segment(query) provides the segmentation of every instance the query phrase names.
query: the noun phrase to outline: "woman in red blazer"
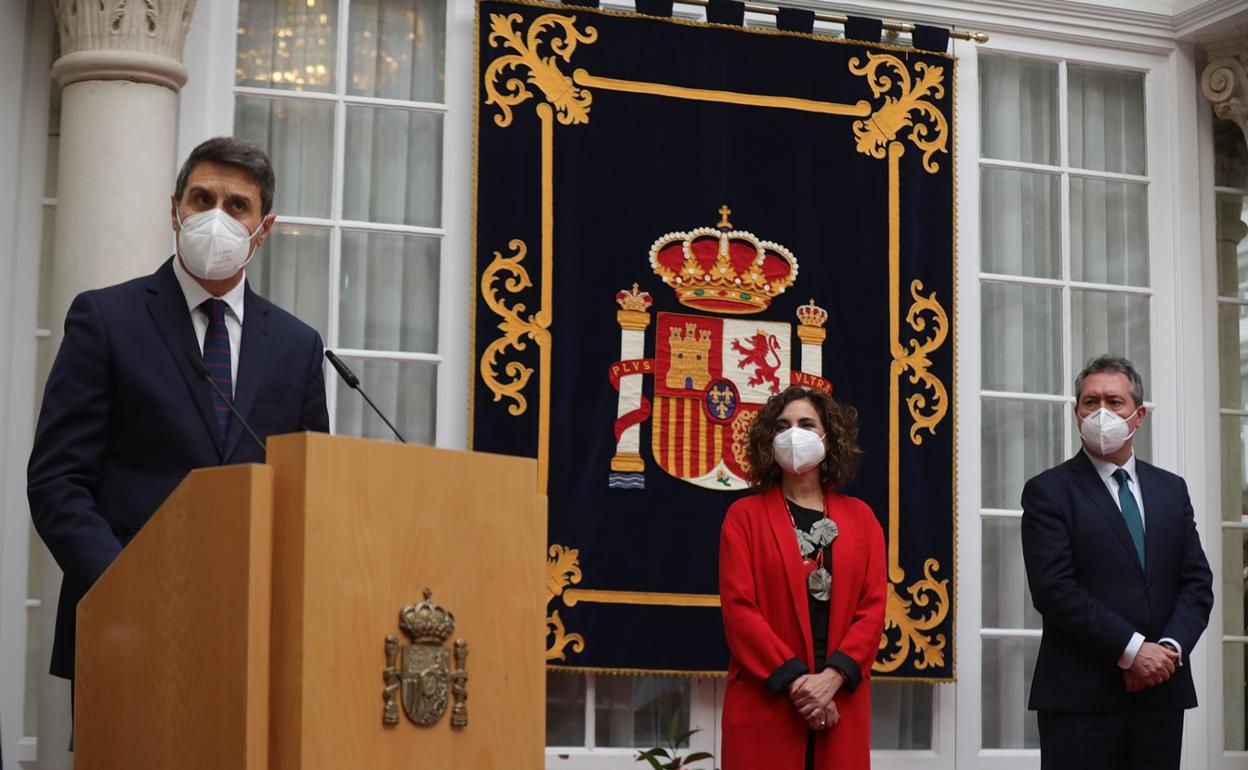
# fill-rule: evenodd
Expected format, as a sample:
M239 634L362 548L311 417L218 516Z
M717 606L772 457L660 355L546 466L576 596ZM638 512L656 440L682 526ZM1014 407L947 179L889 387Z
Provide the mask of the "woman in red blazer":
M870 703L868 675L877 653L884 622L886 586L884 539L880 524L865 502L833 491L851 480L859 465L857 412L819 391L792 386L769 400L749 430L750 474L759 494L738 500L729 508L721 531L719 577L724 626L731 655L722 721L722 770L858 770L869 767Z

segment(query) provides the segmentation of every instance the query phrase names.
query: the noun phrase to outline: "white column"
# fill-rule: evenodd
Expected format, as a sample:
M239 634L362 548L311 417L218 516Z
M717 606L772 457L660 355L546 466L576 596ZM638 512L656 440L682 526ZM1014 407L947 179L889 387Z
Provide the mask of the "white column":
M176 148L178 92L188 76L181 62L182 46L196 0L171 0L157 4L111 0L107 2L75 2L63 0L55 5L63 55L53 65L52 74L63 87L57 209L50 302L54 339L60 339L61 321L73 297L82 290L104 286L153 271L171 251L169 203L177 167Z
M179 90L188 77L181 61L183 43L196 0L166 0L156 3L115 0L57 0L54 7L62 55L53 65L52 74L63 87L56 215L47 317L51 319L52 345L59 348L64 316L73 297L83 290L106 286L153 271L172 250L169 203L175 180ZM61 572L45 550L40 550L41 591L44 648L36 652L39 689L37 765L48 770L70 770L73 757L66 751L70 722L68 685L46 674Z

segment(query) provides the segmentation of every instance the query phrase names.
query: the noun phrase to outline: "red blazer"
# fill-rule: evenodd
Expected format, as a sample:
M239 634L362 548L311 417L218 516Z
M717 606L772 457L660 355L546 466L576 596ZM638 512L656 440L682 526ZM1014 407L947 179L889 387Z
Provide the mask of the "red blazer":
M725 631L731 655L722 718L722 770L802 769L808 728L788 694L788 686L797 676L824 667L814 665L807 592L799 549L780 488L738 500L729 509L720 532L719 584ZM870 710L869 673L878 651L884 622L886 595L885 549L882 528L869 507L859 499L829 491L825 507L840 532L832 548L827 664L846 672L847 682L835 696L841 720L836 726L816 732L815 768L832 770L869 768Z

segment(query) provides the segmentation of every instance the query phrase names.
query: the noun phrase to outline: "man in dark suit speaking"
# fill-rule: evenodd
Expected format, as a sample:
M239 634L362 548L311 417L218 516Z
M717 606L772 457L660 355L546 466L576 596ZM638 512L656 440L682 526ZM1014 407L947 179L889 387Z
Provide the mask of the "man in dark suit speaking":
M1030 696L1030 708L1038 712L1042 768L1116 770L1151 768L1177 770L1180 764L1184 710L1197 705L1188 656L1207 625L1213 601L1212 576L1196 530L1192 505L1184 479L1135 458L1131 439L1145 417L1142 379L1128 360L1107 354L1091 361L1076 380L1076 415L1083 447L1075 457L1028 480L1022 494L1022 546L1032 599L1043 620L1043 633Z
M322 366L322 340L310 327L253 292L245 280L245 266L273 226L274 175L268 159L258 147L242 139L221 136L195 147L178 174L171 214L178 250L154 274L76 296L67 313L64 337L47 381L28 468L28 494L34 525L64 573L57 614L51 674L73 679L75 605L190 470L198 467L264 461L264 451L203 377L205 371L263 441L267 436L305 430L329 430Z

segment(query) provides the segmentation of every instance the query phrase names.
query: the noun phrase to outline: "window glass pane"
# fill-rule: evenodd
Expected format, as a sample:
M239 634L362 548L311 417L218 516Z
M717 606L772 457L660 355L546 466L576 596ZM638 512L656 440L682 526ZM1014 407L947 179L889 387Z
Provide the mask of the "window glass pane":
M1066 424L1071 421L1071 408L1069 404L1009 401L1000 399L983 399L982 404L982 505L986 508L1017 510L1021 508L1020 497L1024 483L1034 475L1064 460L1063 439Z
M236 82L238 86L265 87L302 91L333 91L335 83L337 0L239 0L236 70Z
M1149 283L1148 246L1149 225L1146 185L1080 178L1071 176L1070 187L1071 274L1073 280L1089 282L1144 286Z
M983 749L1039 749L1038 733L1035 712L1028 710L1027 701L1039 646L1039 639L984 639L983 644L982 687L982 725Z
M1026 579L1021 546L1021 518L985 517L982 522L983 584L982 623L986 628L1017 628L1040 629L1042 624L1040 616L1033 606Z
M350 106L347 110L346 161L344 173L344 218L352 220L421 226L439 226L441 221L442 159L442 117L441 113Z
M406 362L350 358L347 362L376 406L391 420L409 443L431 444L435 442L435 416L437 373L436 366L425 362ZM393 433L357 393L345 388L338 388L335 421L335 433L394 441Z
M1248 592L1245 588L1245 583L1248 577L1245 573L1245 568L1248 564L1248 529L1226 529L1223 536L1223 564L1220 596L1224 615L1224 633L1235 636L1248 635L1248 623L1245 623L1245 603L1248 599ZM1242 491L1237 497L1242 498Z
M1248 669L1248 646L1234 641L1223 645L1223 663L1224 727L1224 749L1228 751L1248 751L1248 741L1245 736L1248 732L1248 687L1245 674Z
M870 746L873 751L916 751L931 750L934 701L934 687L931 683L876 680L871 683L871 731Z
M1056 165L1059 161L1058 140L1058 69L1056 63L980 55L979 60L981 124L981 157Z
M1248 297L1248 199L1240 195L1220 194L1216 197L1216 231L1218 294L1226 297Z
M342 271L340 293L340 310L339 345L346 348L411 352L437 352L438 325L439 255L440 241L433 238L384 233L345 231L342 237Z
M1095 170L1142 175L1146 173L1144 74L1087 68L1068 65L1069 154L1071 166Z
M578 673L555 671L548 671L546 675L546 746L585 746L585 718L586 676Z
M1218 308L1218 339L1219 349L1221 405L1228 408L1243 409L1248 402L1248 306L1219 303Z
M1033 277L1060 278L1060 177L1050 174L986 167L981 169L981 248L984 271Z
M274 208L280 215L329 217L332 185L333 129L333 104L300 100L236 96L235 133L256 142L270 157L276 177Z
M1077 372L1088 359L1107 352L1127 356L1139 372L1146 384L1150 382L1149 315L1149 298L1145 296L1094 291L1071 290L1072 329L1072 362Z
M601 747L648 748L666 744L666 736L674 714L678 714L677 721L677 733L689 730L691 695L691 680L681 677L639 676L611 676L601 675L596 678L595 719L595 745ZM687 746L687 741L680 745Z
M445 21L445 0L353 0L350 7L349 78L349 94L414 101L441 102L444 98Z
M1062 394L1061 313L1061 291L1053 288L985 282L982 286L982 385L983 389L1056 394Z
M253 290L299 318L317 330L323 341L331 339L328 335L330 230L321 228L282 224L278 222L246 268L246 276Z

